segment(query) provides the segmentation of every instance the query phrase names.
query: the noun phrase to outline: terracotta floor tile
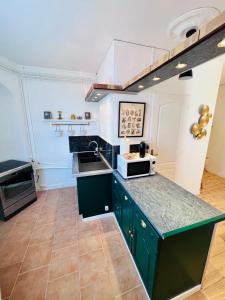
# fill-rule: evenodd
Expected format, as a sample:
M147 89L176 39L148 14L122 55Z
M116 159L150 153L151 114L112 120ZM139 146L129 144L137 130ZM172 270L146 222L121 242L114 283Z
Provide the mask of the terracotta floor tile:
M141 283L137 272L135 269L131 260L126 254L125 256L118 257L120 258L114 260L112 264L112 268L110 265L110 279L112 283L114 291L115 290L117 290L117 295L119 295L137 286Z
M8 236L8 241L16 241L16 240L20 241L24 240L29 240L34 226L34 221L30 220L28 221L16 223L18 222L16 222Z
M6 237L9 233L14 225L16 221L16 219L14 218L11 219L5 222L1 221L0 222L0 238L6 238Z
M104 251L105 255L106 253L106 258L111 261L112 260L117 259L117 258L126 254L128 254L128 251L124 242L119 232L109 232L111 233L102 234L102 239Z
M75 229L68 229L63 231L57 232L56 232L54 236L53 247L54 250L71 246L75 246L73 245L77 244L77 238Z
M99 221L79 221L78 224L78 230L79 232L83 232L87 231L92 232L96 234L97 234L101 231L98 230L100 230L99 225Z
M52 253L52 257L51 261L53 262L55 260L62 259L69 256L70 257L78 257L78 247L76 246L71 246L63 248L53 251Z
M80 296L79 279L78 272L71 274L60 278L53 281L48 284L47 292L47 296L46 299L49 300L80 300Z
M76 256L70 256L68 255L67 257L55 259L52 262L50 266L50 271L49 280L51 281L57 278L61 277L70 273L73 273L78 271L78 257Z
M102 249L102 242L100 236L101 235L97 235L86 237L84 233L84 237L78 239L79 254L81 255L95 250Z
M146 293L143 287L141 286L139 286L135 288L130 291L129 291L126 293L117 297L116 296L116 300L148 300L149 298L146 294Z
M0 263L0 267L4 267L12 265L23 261L24 256L28 245L28 240L24 241L20 241L16 240L17 241L11 241L9 242L7 241L6 240L4 245L0 251L0 258L1 256Z
M117 233L118 229L115 219L113 218L115 217L105 217L107 218L103 218L99 220L100 226L99 224L100 228L100 231L104 233L116 231Z
M29 246L23 263L21 273L24 272L26 272L39 267L47 265L50 263L52 248L52 241L48 242L35 245Z
M17 263L17 264L9 266L10 267L0 268L0 284L2 296L3 298L8 297L10 296L11 292L16 280L18 274L21 266L21 263Z
M89 269L93 268L100 269L104 269L106 266L106 260L104 254L105 253L101 250L95 250L97 251L90 252L79 257L79 263L80 269L84 269L86 271Z
M84 271L84 269L80 269L79 277L80 279L80 287L82 288L91 285L93 285L95 281L102 281L106 278L109 277L109 272L107 268L105 267L104 269L98 268L91 268Z
M44 268L39 269L22 274L19 276L14 289L12 295L10 299L13 300L44 300L45 298L45 294L47 285L48 273L48 267L44 267Z
M81 300L94 300L92 299L101 300L111 300L115 299L114 296L114 292L111 286L111 284L108 278L102 277L98 278L94 278L91 284L82 288L81 289Z
M50 223L52 224L43 225L39 225L35 226L35 227L32 234L30 243L31 245L40 243L52 240L53 239L54 231L54 223Z

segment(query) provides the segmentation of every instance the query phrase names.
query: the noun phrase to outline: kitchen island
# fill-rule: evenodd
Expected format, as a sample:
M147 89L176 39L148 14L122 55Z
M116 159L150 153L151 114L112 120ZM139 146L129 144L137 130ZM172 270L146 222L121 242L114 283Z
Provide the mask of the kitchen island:
M166 178L158 174L154 176L143 177L129 180L124 180L117 171L113 171L112 192L113 210L117 220L150 297L159 300L170 299L186 292L200 290L214 229L216 223L225 220L225 214L203 201Z

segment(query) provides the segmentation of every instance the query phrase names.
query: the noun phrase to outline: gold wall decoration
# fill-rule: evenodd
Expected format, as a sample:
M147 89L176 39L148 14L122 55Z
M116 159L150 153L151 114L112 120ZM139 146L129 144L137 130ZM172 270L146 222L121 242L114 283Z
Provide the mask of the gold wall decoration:
M208 123L210 118L212 118L212 114L210 113L209 112L209 106L207 105L202 105L200 108L200 115L201 115L198 121L198 123L194 123L191 128L191 131L194 137L194 138L201 139L205 136L207 135L207 130L204 128L206 127Z

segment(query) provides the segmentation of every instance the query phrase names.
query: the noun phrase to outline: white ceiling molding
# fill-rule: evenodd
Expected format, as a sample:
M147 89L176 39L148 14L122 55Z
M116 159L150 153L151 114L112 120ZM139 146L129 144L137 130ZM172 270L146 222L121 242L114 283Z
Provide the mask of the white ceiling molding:
M193 9L185 13L170 23L167 30L167 36L174 40L178 41L178 42L183 40L186 38L186 34L190 29L194 29L198 30L203 24L207 23L214 18L220 13L220 10L214 7L199 7L201 8Z
M17 74L24 78L33 78L51 80L73 81L92 83L96 80L96 74L83 72L80 72L64 70L49 68L36 67L19 65L3 57L0 57L0 68L4 70L12 72Z

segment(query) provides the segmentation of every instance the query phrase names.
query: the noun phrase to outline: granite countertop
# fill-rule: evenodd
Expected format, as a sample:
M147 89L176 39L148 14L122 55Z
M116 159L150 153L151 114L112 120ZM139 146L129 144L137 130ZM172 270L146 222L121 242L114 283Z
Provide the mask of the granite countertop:
M149 220L159 234L163 238L174 235L179 232L185 231L191 228L197 227L202 224L206 224L212 222L216 222L225 220L225 214L184 189L168 179L158 174L152 176L136 178L126 180L122 178L118 171L114 171L113 173L117 179Z

